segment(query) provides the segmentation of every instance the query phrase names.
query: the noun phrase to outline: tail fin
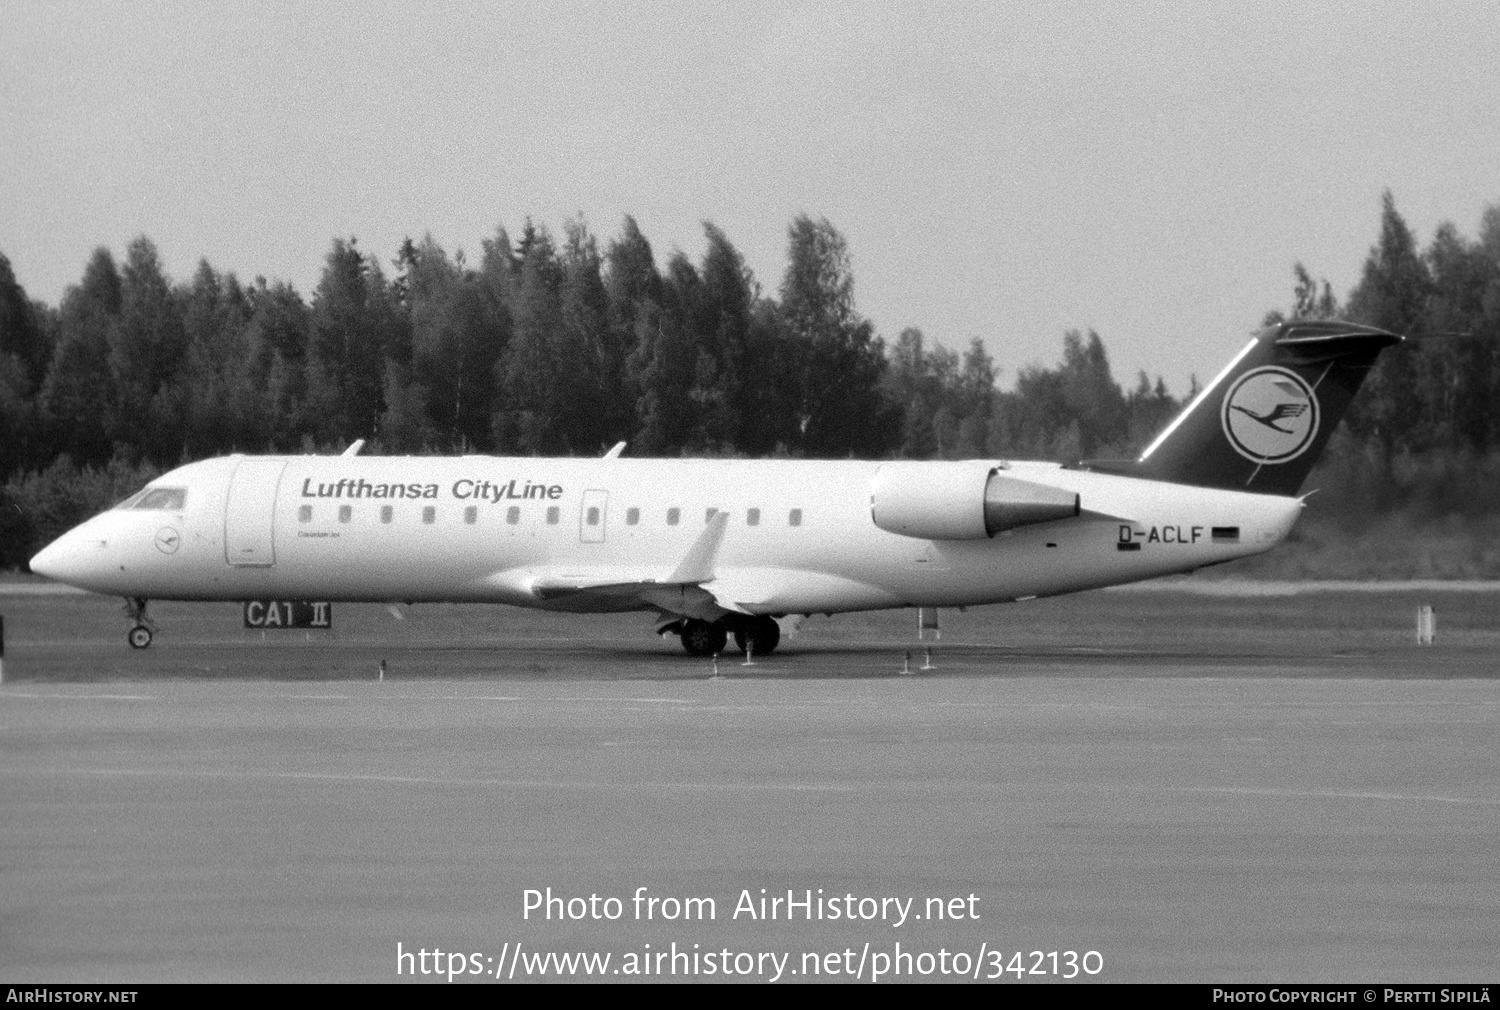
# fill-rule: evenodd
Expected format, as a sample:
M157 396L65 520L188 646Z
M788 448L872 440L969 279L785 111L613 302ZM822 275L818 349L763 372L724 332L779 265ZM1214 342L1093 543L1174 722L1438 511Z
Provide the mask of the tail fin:
M1142 477L1193 485L1290 496L1296 494L1381 351L1404 338L1376 328L1336 321L1286 322L1264 330L1189 404L1125 472Z

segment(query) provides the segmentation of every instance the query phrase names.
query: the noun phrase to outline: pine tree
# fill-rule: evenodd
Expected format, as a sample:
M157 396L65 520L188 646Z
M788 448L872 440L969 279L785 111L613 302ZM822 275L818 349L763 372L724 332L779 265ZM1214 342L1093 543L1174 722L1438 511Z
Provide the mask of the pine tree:
M919 328L909 327L902 331L891 349L883 383L888 401L902 418L902 435L897 454L901 459L931 459L939 452L933 426L939 393L925 348L925 336Z
M985 455L988 438L988 421L994 403L996 371L994 363L982 340L974 338L964 356L961 370L958 375L954 400L960 418L955 454L960 458L980 458Z
M1487 312L1486 294L1500 291L1500 263L1486 255L1483 243L1466 241L1451 223L1441 225L1423 258L1432 283L1425 323L1427 330L1439 338L1420 349L1424 359L1422 395L1434 417L1437 442L1483 453L1500 442L1500 408L1500 372L1496 352L1500 347L1500 311Z
M220 277L206 261L201 261L190 287L179 295L187 350L180 375L183 421L181 436L188 457L199 458L230 450L252 450L265 448L270 418L264 394L264 376L257 367L258 354L252 344L250 303L233 275Z
M885 364L882 343L874 336L873 327L855 312L852 273L845 239L829 222L801 215L790 225L788 266L780 291L780 314L788 332L798 363L797 419L800 448L809 456L883 455L895 442L895 419L886 410L878 391Z
M494 424L497 440L527 454L552 454L568 452L567 438L557 411L561 398L560 370L569 364L558 357L563 326L561 302L562 273L549 234L527 222L520 248L522 256L520 274L512 308L514 328L503 364L502 405Z
M153 243L142 235L130 243L120 278L121 308L117 326L111 328L109 363L115 398L106 422L111 439L120 446L134 446L159 465L180 458L187 391L177 379L187 350L181 314Z
M1090 329L1086 340L1076 330L1065 333L1063 362L1061 367L1062 393L1067 412L1079 422L1080 450L1085 456L1120 452L1126 412L1122 391L1113 379L1106 350L1098 333Z
M246 343L253 353L252 372L255 384L262 390L265 429L259 443L271 451L287 452L296 450L314 427L308 402L308 368L310 360L311 322L310 311L294 288L282 281L270 286L262 276L246 294L250 316L247 326Z
M52 350L44 326L43 312L29 301L25 291L15 278L10 261L0 252L0 358L13 356L24 379L23 394L28 397L33 396L43 381Z
M44 326L45 310L30 303L24 290L15 279L9 260L0 253L0 480L21 467L41 465L47 459L40 424L38 395L51 355L51 346Z
M643 419L653 413L654 399L647 399L647 382L655 362L656 347L653 341L660 324L663 299L663 281L655 266L651 245L641 233L635 220L626 215L619 238L612 240L605 253L604 282L612 343L622 357L619 413L612 427L626 433L620 437L635 440L634 451L660 451L660 435ZM640 444L644 436L650 444Z
M397 261L405 268L394 288L402 293L408 316L412 343L411 368L387 366L383 384L389 420L398 429L392 432L382 421L382 433L392 444L398 443L409 450L433 443L455 451L463 451L469 438L462 421L467 391L476 374L469 370L468 342L480 340L458 316L459 298L464 283L460 272L429 234L418 247L407 240ZM484 416L487 423L489 403L484 403Z
M638 318L638 343L630 365L641 390L637 408L635 443L643 454L678 454L694 443L697 413L691 394L697 375L697 352L693 335L693 307L696 303L701 279L687 257L679 251L669 260L661 289L661 303L652 320L649 310Z
M314 295L311 314L313 355L309 365L308 391L332 412L316 414L315 441L327 444L345 443L354 439L378 434L379 419L383 411L382 392L387 356L403 364L410 360L410 337L376 259L361 255L353 238L347 243L335 239Z
M754 278L739 252L722 231L710 222L703 223L708 245L702 263L694 316L697 353L693 397L700 407L695 441L700 448L723 451L753 439L755 397L752 390L752 377L747 372L750 351L752 312L756 294Z
M41 392L42 421L52 433L48 441L56 453L66 453L78 464L103 464L112 456L112 444L105 420L114 409L116 394L110 367L110 350L119 321L122 300L120 275L110 251L102 246L94 251L85 269L81 283L68 289L60 305L58 339Z
M564 364L557 375L558 419L569 451L585 454L597 453L629 433L624 414L628 400L624 369L625 355L610 326L608 298L602 277L603 262L595 239L581 219L568 223L561 259L562 279L559 295L561 322L557 360Z
M1349 296L1347 308L1349 319L1413 338L1422 338L1428 298L1432 291L1432 279L1416 248L1412 234L1395 207L1391 192L1383 193L1380 239L1367 256L1360 283ZM1385 351L1347 415L1349 424L1356 433L1375 438L1388 468L1396 448L1427 445L1433 435L1431 420L1421 399L1423 361L1410 342Z

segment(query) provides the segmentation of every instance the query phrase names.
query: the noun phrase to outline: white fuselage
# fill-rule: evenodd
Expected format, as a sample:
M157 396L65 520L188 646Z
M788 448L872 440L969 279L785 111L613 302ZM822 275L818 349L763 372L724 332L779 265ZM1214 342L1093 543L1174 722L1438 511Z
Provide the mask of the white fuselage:
M708 611L777 615L918 606L962 606L1071 592L1181 572L1267 550L1285 538L1301 508L1298 499L1191 487L1031 463L993 463L1009 476L1079 494L1081 516L1011 529L986 540L925 540L881 530L871 519L871 484L881 463L766 460L319 456L231 457L185 465L151 483L186 492L163 509L145 499L101 514L61 537L33 560L35 570L92 591L151 599L218 600L293 598L347 601L483 601L578 611L645 609L712 616ZM721 512L722 534L705 545L705 528ZM683 578L685 558L702 570Z

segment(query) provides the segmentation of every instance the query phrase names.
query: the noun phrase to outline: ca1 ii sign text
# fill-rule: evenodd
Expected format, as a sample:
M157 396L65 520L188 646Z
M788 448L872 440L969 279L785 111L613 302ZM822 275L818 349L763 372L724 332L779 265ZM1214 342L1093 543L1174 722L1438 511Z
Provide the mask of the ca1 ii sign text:
M250 600L243 604L244 627L258 629L298 628L331 629L331 603L296 600Z

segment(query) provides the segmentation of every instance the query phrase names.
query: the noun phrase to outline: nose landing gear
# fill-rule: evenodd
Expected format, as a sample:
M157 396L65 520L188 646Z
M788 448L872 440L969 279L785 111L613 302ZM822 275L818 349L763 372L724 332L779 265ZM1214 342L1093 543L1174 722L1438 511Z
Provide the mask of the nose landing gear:
M154 622L148 617L146 612L148 601L144 598L126 598L124 610L126 615L134 624L127 633L127 641L133 649L144 649L150 646L155 628Z

